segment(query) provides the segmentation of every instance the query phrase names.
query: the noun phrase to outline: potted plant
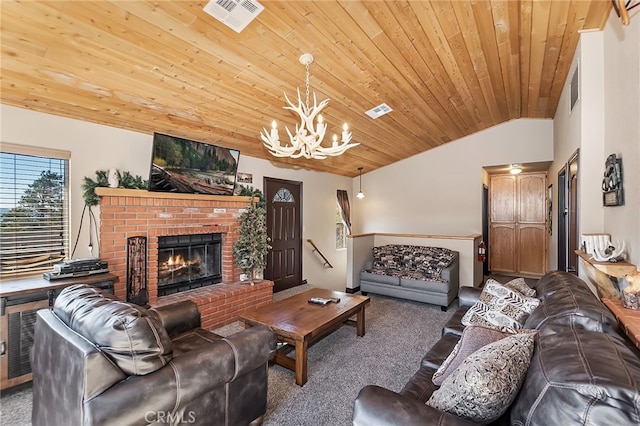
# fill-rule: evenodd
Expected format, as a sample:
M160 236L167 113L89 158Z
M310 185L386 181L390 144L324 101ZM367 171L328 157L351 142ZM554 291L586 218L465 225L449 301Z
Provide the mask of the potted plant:
M241 268L243 272L248 278L250 283L253 284L256 277L256 273L261 272L266 267L266 255L271 247L268 243L269 239L267 235L266 220L266 211L262 194L259 190L249 190L244 193L252 197L250 206L242 213L239 219L239 237L233 247L234 260L237 266ZM260 200L256 202L256 197Z

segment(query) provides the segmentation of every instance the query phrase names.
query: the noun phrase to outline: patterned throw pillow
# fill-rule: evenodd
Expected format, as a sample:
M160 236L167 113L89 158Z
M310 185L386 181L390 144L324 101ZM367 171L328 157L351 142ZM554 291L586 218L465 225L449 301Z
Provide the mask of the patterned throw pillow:
M463 325L467 326L472 325L479 325L484 327L497 329L502 331L513 332L520 329L529 315L540 303L539 299L526 297L519 293L504 286L493 279L488 279L478 301L465 313L461 321Z
M432 377L432 382L439 387L447 377L449 377L468 356L490 343L503 339L512 334L497 330L479 326L470 326L465 328L460 339L456 344L452 351Z
M510 281L503 285L506 287L516 291L527 297L536 297L536 290L528 286L524 278L517 278Z
M512 335L493 343L488 344L471 355L445 380L440 388L434 392L426 404L438 409L472 421L484 424L494 421L504 413L513 401L523 382L533 354L534 340L534 334L530 333Z

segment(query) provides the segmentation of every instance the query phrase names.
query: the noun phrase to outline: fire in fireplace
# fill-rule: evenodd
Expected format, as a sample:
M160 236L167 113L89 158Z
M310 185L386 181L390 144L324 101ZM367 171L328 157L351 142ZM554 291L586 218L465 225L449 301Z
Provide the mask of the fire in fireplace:
M206 234L167 236L158 238L158 297L222 282L222 234L218 233Z

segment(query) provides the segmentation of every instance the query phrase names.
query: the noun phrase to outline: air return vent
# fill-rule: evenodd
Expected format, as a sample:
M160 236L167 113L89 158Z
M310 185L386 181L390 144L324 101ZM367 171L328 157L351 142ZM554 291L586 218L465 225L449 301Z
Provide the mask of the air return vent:
M366 114L370 117L374 119L378 118L381 116L393 111L391 107L390 107L385 103L383 103L366 112Z
M239 33L258 15L264 10L263 6L255 0L212 0L202 9L207 13L226 25L235 31Z

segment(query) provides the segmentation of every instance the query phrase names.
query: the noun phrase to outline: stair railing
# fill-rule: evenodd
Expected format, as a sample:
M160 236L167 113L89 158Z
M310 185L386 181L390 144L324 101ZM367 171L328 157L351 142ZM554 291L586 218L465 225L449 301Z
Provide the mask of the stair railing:
M307 239L307 242L310 243L313 248L313 252L317 252L322 259L323 259L324 265L328 266L329 268L333 268L332 264L329 261L316 245L311 239Z

